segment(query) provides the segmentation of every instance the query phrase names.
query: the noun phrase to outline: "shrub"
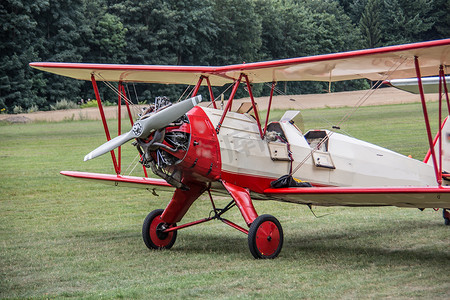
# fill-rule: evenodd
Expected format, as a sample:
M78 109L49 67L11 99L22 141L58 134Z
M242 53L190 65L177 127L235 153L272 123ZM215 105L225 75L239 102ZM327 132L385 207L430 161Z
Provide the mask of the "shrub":
M15 114L19 114L24 112L24 109L19 105L15 105L13 109L13 113Z
M94 107L98 107L98 104L96 100L94 99L88 101L87 102L80 105L81 108L87 108ZM107 101L102 101L102 105L105 106L113 106L117 104Z
M54 105L50 105L50 109L53 110L73 109L78 108L78 106L77 104L66 99L61 99L63 100L57 101Z
M31 113L39 111L39 107L35 104L34 104L29 108L27 109L27 113Z

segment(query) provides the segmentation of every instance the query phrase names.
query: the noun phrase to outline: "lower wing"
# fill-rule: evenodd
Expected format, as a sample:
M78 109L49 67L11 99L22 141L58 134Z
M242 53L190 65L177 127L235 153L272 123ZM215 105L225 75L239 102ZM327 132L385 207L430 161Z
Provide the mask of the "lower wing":
M306 204L322 206L389 206L406 207L429 208L450 208L450 187L432 187L324 187L302 188L269 188L264 191L264 198L269 199L302 204Z
M116 186L136 187L141 188L156 189L162 191L173 191L175 188L168 183L163 179L140 177L108 174L92 173L85 172L67 171L61 171L60 174L71 177L79 179L91 180L99 182Z
M264 194L255 195L254 199L267 199L279 201L320 206L389 206L406 207L429 208L450 208L450 187L440 187L435 186L431 187L311 187L271 188L264 190ZM120 186L144 188L161 191L173 191L175 188L162 179L106 174L70 171L62 171L61 174L67 176L80 179L95 181L116 186Z

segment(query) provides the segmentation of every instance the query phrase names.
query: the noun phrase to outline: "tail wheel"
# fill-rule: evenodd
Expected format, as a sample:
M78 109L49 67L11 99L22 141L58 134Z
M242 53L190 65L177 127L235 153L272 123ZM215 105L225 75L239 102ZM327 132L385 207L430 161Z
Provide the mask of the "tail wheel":
M146 246L150 249L170 249L174 244L176 240L177 235L177 231L173 231L168 233L163 232L163 230L167 229L169 224L167 224L161 220L161 216L164 210L162 209L158 209L149 213L145 219L143 224L142 233L143 239Z
M282 228L280 223L274 216L270 215L261 215L254 220L250 227L248 235L248 242L250 251L256 259L272 259L278 256L281 251L283 243L283 233Z

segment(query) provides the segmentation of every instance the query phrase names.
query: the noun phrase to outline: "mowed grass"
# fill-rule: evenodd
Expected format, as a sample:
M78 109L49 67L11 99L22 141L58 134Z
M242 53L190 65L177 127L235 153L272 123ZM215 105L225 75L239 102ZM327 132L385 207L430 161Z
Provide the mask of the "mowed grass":
M393 208L337 208L315 207L314 211L320 218L314 217L307 207L279 202L254 202L259 214L269 213L277 217L283 226L286 241L280 256L274 260L255 260L248 251L247 236L218 222L211 222L179 231L177 241L170 251L150 251L144 245L141 236L141 225L148 212L166 206L172 194L161 192L158 198L146 190L120 188L67 178L58 174L60 170L72 170L113 173L109 155L83 163L84 155L105 141L101 122L93 121L0 125L0 298L130 298L165 299L194 298L199 299L274 298L402 298L446 299L450 297L450 249L449 226L444 226L441 211ZM376 107L364 107L357 111L349 121L341 125L341 131L422 160L428 148L420 107L415 104ZM306 125L327 128L339 121L351 108L303 111ZM195 202L183 222L188 222L208 216L211 208L207 197ZM136 157L133 146L125 145L123 154L128 162ZM235 208L227 217L240 224L245 224ZM218 198L218 204L224 206L230 199ZM139 165L131 174L142 174ZM435 114L437 105L432 103L430 110ZM277 118L283 112L274 112L272 117Z

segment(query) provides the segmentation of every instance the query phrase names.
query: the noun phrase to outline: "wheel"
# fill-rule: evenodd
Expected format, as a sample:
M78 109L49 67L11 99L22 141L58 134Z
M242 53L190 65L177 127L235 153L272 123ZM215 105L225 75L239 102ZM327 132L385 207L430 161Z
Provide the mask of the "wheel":
M280 223L274 216L270 215L261 215L254 220L250 227L248 235L248 242L250 251L256 259L272 259L278 256L281 251L283 243L283 231Z
M169 225L161 221L160 217L164 210L162 209L158 209L149 213L145 219L143 224L142 233L143 239L146 246L150 249L170 249L174 245L177 235L177 231L173 231L168 233L161 232Z
M443 209L443 216L445 225L450 225L450 213L447 209Z

